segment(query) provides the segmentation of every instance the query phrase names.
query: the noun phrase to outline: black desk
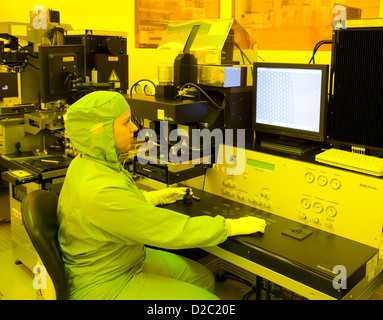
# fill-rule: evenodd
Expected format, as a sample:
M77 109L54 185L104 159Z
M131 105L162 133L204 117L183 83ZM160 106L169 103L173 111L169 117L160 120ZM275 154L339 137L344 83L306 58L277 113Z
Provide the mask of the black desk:
M72 160L61 155L49 155L47 156L39 156L20 158L11 158L0 156L0 166L16 171L20 170L29 173L29 175L24 175L20 176L10 171L5 171L1 172L1 179L15 186L31 182L34 182L41 185L41 189L50 190L59 194L66 172L71 161Z
M227 218L236 218L249 215L265 219L267 224L265 233L246 236L240 236L232 237L217 247L270 270L316 290L330 297L341 299L346 295L360 282L372 274L377 262L379 250L345 238L289 220L212 194L198 190L192 189L195 195L202 198L199 202L194 200L189 206L181 201L166 206L166 208L192 216L205 215L214 216L220 214ZM334 273L333 268L338 265L345 266L347 288L336 290L333 285L333 280L339 272ZM297 239L281 232L287 232L291 227L296 233L313 232L302 240Z

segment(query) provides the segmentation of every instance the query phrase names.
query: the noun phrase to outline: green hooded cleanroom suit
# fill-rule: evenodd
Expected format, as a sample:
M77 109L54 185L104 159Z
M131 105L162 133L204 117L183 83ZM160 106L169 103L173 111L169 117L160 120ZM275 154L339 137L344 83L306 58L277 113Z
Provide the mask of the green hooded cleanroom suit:
M60 227L58 235L65 265L69 275L71 299L212 299L217 298L211 292L214 287L214 277L203 265L174 254L144 247L146 245L168 249L175 249L201 247L216 245L226 240L228 231L223 216L210 217L208 216L192 217L148 204L142 192L137 188L129 173L120 164L113 131L113 120L128 110L129 106L121 94L113 92L98 91L87 95L69 107L66 117L66 130L71 141L81 153L71 162L59 197L58 212Z

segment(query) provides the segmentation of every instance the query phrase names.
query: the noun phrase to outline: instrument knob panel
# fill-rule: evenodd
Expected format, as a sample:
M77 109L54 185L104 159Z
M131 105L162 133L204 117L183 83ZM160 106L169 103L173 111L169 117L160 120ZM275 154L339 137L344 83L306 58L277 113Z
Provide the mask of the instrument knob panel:
M233 175L227 175L226 164L218 164L207 170L204 190L267 212L281 216L313 227L373 246L379 246L382 233L383 217L381 213L383 194L383 180L358 173L327 166L313 162L308 162L254 151L246 150L245 167L243 174ZM360 212L364 213L362 220Z

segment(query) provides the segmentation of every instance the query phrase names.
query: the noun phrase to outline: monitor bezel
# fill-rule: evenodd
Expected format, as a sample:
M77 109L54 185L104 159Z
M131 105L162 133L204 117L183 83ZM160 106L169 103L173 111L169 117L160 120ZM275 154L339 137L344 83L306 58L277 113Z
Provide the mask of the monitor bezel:
M84 79L84 45L59 45L55 46L43 45L39 47L39 54L41 61L41 91L41 102L45 103L63 99L69 99L73 94L70 83L64 86L64 75L67 72L59 68L54 68L53 62L54 58L72 57L76 60L72 62L68 62L69 66L75 64L76 66L79 78Z
M18 87L18 78L17 73L4 72L0 72L0 101L4 99L5 98L12 98L17 97L19 96ZM7 90L2 90L3 83L4 84L9 84L9 91Z
M283 137L289 137L312 141L322 142L326 142L326 127L327 119L328 95L329 65L321 64L288 63L262 62L253 62L253 91L252 114L252 128L257 132L271 134ZM257 93L257 80L258 76L257 71L258 67L275 68L283 68L309 70L318 70L322 71L321 91L320 114L319 132L315 132L306 130L283 127L274 125L257 123L256 121Z

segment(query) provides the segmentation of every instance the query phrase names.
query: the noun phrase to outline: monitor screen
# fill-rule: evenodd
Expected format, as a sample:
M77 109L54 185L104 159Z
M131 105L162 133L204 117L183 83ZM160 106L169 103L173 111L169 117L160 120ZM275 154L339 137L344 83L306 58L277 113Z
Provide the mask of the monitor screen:
M328 73L328 65L302 64L276 63L264 63L258 62L254 63L253 122L253 129L259 132L270 133L282 136L287 136L307 140L324 142L326 133L325 130L327 105Z
M72 45L52 46L44 45L39 47L39 53L41 60L42 87L41 100L44 103L67 98L73 96L72 87L72 80L79 78L83 79L83 67L84 45Z
M7 97L18 97L18 81L17 74L15 73L0 73L0 100Z

